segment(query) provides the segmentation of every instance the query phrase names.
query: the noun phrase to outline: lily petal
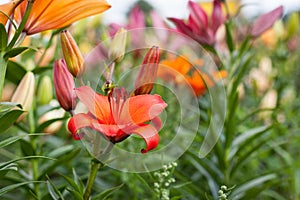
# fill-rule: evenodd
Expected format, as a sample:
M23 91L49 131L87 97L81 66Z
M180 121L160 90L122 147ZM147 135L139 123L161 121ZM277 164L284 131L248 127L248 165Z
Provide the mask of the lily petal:
M47 30L61 28L67 26L80 19L97 14L103 12L111 7L105 0L63 0L65 1L57 0L35 0L30 15L26 24L24 30L28 35L33 34ZM24 14L27 3L25 0L21 5L19 9L17 14L19 23L21 18Z
M97 93L91 88L87 86L83 86L78 88L77 88L75 92L76 92L77 96L83 104L87 106L90 112L102 123L106 124L110 124L114 121L113 120L111 116L110 106L109 104L108 97Z
M5 25L8 19L8 17L6 16L10 16L12 13L14 9L18 2L19 1L10 1L10 2L3 4L0 5L0 24L4 24ZM2 14L4 13L7 15Z
M157 147L157 146L159 142L159 136L157 131L153 126L149 125L144 125L146 126L141 126L138 128L133 130L133 134L136 134L142 137L146 143L146 148L141 150L142 153L145 153Z
M120 119L127 120L124 123L135 125L144 124L142 123L147 122L158 116L167 106L167 105L162 99L159 95L139 95L130 98L126 101L122 111Z
M129 17L129 23L127 27L128 29L143 28L145 27L145 16L143 12L140 8L139 6L135 6L131 11Z
M158 117L156 117L151 120L151 121L154 126L156 129L157 130L159 131L161 129L162 125L161 119Z
M90 116L91 115L80 113L75 115L69 120L68 124L68 128L72 135L75 140L78 140L82 137L78 135L77 132L79 129L88 127L92 128L93 127L93 123L94 121L96 122L98 121Z
M193 20L197 24L200 29L204 29L208 27L208 17L204 10L196 3L192 1L189 1L188 4L188 6L190 10L190 16Z
M213 7L211 23L211 30L212 28L214 35L216 32L223 22L224 18L223 19L222 11L221 2L217 0L214 0L213 5L214 5Z

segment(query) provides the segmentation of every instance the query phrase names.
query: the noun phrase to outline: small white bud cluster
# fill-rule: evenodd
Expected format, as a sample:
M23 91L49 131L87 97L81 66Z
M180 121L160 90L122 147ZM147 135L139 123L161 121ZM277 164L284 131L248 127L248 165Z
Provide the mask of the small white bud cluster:
M160 199L165 200L169 200L170 198L170 192L169 188L171 184L176 182L175 178L172 177L175 167L177 167L177 163L176 162L172 162L172 163L165 165L164 164L162 168L160 171L154 172L154 176L155 176L157 180L158 181L154 183L154 190L159 198Z
M228 188L226 185L222 185L220 188L220 190L218 192L218 200L228 200L228 197L230 193L233 188L232 186L232 188Z

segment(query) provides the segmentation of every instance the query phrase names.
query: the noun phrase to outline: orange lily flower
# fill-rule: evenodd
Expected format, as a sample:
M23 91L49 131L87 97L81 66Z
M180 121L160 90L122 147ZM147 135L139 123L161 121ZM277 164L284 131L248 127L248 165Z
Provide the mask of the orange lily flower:
M111 6L104 0L63 0L35 0L32 7L30 14L25 26L24 31L29 35L48 30L54 29L58 29L69 25L76 21L86 17L101 13L110 8ZM18 22L20 22L25 12L28 1L25 0L16 8L15 17Z
M187 79L189 83L193 89L196 95L196 96L200 96L204 94L207 90L207 87L212 87L214 86L214 82L226 77L227 76L227 72L223 70L219 71L212 72L212 74L210 75L203 73L204 72L194 71L194 72L190 78L188 75Z
M6 16L10 16L12 13L14 9L18 3L20 1L10 1L10 2L3 4L0 5L0 23L5 25L8 19L8 17ZM2 14L5 13L6 15Z
M76 89L76 93L81 102L87 106L89 110L88 114L81 113L73 116L68 123L68 128L75 139L81 139L77 132L79 129L87 127L91 128L103 134L113 143L121 142L131 134L136 134L142 137L146 143L147 147L140 152L144 153L153 149L158 145L159 139L158 131L161 127L161 121L158 116L164 109L167 105L159 95L148 95L148 94L129 97L129 93L123 88L115 88L110 92L109 96L104 96L93 91L93 89L87 86L83 86ZM150 121L153 121L154 126L146 123Z
M208 72L211 74L208 74L205 72L194 69L192 64L185 59L184 57L180 56L179 57L166 60L163 60L161 63L162 66L169 67L162 70L159 67L158 76L168 81L173 81L178 84L180 84L186 81L188 82L193 89L196 95L196 96L200 96L204 94L207 90L207 87L211 87L214 85L214 81L217 81L227 76L227 72L223 70L219 71ZM199 60L195 62L199 65L203 65L203 60ZM177 71L178 73L179 74L174 74L173 70Z

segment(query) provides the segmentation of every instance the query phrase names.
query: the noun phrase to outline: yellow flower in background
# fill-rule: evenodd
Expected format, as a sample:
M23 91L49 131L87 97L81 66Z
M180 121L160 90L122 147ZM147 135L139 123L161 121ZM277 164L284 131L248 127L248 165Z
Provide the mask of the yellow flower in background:
M67 26L80 19L101 13L110 8L111 6L104 0L49 0L35 0L32 7L30 15L24 28L24 32L29 35L44 31L54 29L58 29ZM15 15L15 19L20 23L25 12L28 1L24 0L16 9Z
M229 11L229 12L231 15L235 15L237 12L240 6L240 1L238 0L229 0L229 1L227 0L226 3L228 7ZM211 1L204 1L206 2L200 1L199 4L203 9L206 13L212 13L213 8L213 4L212 6ZM222 4L222 9L223 13L226 13L226 9L224 4Z

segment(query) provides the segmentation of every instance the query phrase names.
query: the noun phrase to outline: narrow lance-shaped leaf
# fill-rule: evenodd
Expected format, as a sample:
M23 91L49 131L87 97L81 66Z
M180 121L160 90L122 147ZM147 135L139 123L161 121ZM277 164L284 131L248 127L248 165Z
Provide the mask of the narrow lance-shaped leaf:
M0 23L0 52L5 50L6 46L7 46L8 38L5 27L4 25Z

